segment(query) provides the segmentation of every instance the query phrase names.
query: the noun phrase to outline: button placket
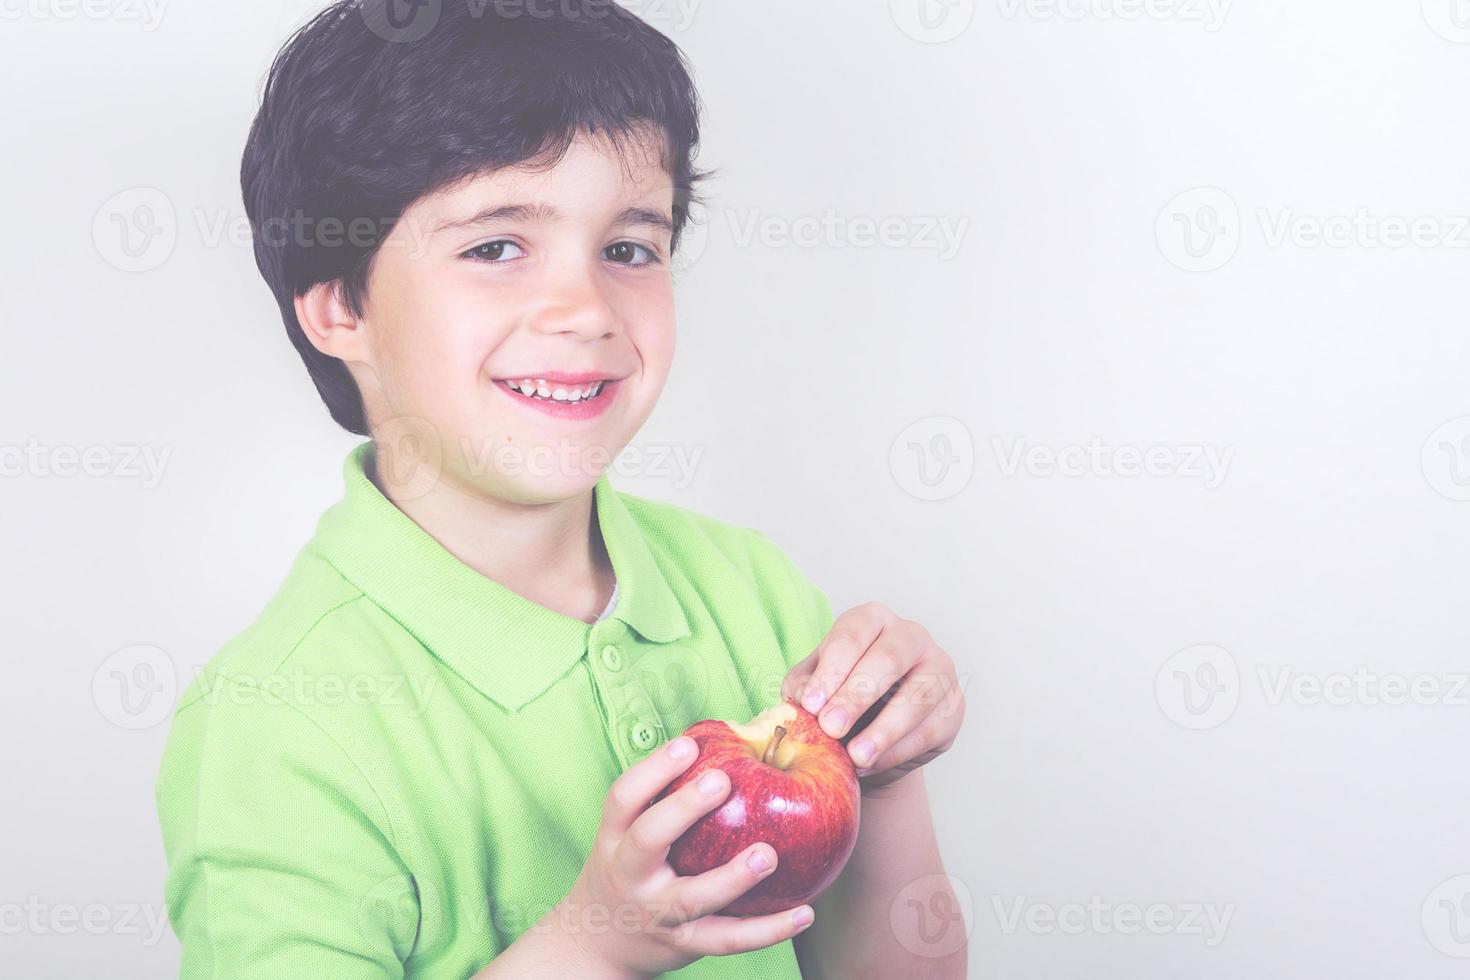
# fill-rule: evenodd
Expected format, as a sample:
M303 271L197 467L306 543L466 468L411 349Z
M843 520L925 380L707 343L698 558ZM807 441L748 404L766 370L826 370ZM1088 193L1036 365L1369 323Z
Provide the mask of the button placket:
M623 658L617 646L609 643L603 646L601 650L601 661L607 670L615 673L621 671L623 664Z
M659 741L659 734L654 725L646 721L636 721L633 725L631 731L631 739L634 748L642 752L647 752L656 746Z
M608 711L608 723L620 755L626 755L625 764L629 764L657 748L664 741L665 732L657 706L650 697L636 670L624 669L633 663L629 640L614 629L595 630L588 640L589 658L595 668L592 672L594 684L599 688Z

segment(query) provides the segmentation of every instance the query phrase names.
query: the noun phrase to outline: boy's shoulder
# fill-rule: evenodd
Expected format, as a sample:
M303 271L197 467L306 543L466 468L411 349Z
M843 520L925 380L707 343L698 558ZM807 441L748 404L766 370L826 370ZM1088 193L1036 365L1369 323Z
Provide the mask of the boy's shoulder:
M685 601L714 607L753 602L775 634L788 666L803 658L830 629L834 616L829 598L768 535L758 529L715 518L684 507L620 492L620 497L670 584L685 582L691 594Z
M395 632L393 619L310 543L300 550L283 581L250 623L224 643L193 680L178 702L178 711L219 692L221 684L251 684L288 681L290 673L326 674L379 668L386 674L405 668L382 641ZM773 621L788 618L794 610L830 621L830 607L823 592L811 583L780 547L762 531L672 503L614 490L665 578L672 584L681 582L705 596L722 594L737 579L759 597Z
M782 549L761 530L717 518L682 506L616 490L625 507L656 554L686 569L697 568L704 562L728 562L757 575L765 576L774 572L785 576L800 575L795 565Z
M313 643L325 635L373 631L372 619L381 613L356 586L308 545L299 551L283 581L248 625L228 639L201 669L177 702L179 711L219 690L220 684L245 684L256 686L284 681L290 672L326 673L334 669L332 658L350 647L358 658L374 644Z
M669 581L685 580L708 601L729 600L732 580L755 597L772 626L797 649L824 635L834 618L827 594L810 580L776 542L760 529L726 521L678 505L618 492Z

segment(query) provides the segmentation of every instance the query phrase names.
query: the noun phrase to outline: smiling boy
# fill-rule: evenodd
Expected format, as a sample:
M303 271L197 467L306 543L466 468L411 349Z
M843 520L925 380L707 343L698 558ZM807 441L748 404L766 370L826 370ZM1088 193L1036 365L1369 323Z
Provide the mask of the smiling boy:
M653 411L670 369L676 336L671 262L697 182L698 100L678 48L613 2L518 0L512 17L490 4L446 4L431 32L397 44L371 29L384 14L339 2L300 30L275 61L246 150L241 181L253 228L293 227L291 236L257 235L256 256L289 332L334 420L366 440L344 462L345 497L326 512L261 616L220 651L179 703L159 779L158 803L170 867L165 894L187 977L837 978L965 975L964 936L935 941L928 921L911 937L892 910L955 908L935 839L921 767L951 747L965 707L952 661L919 626L872 602L833 618L826 599L763 534L613 490L605 471ZM670 844L730 791L720 772L653 802L695 760L692 740L677 734L702 717L744 721L783 695L802 698L860 766L863 799L860 841L839 881L812 905L742 920L718 912L774 869L772 842L760 842L705 876L679 878L665 861Z

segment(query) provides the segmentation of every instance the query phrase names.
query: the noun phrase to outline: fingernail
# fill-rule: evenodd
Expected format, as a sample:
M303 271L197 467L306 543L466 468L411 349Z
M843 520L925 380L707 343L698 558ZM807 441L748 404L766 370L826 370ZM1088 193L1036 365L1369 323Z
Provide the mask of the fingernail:
M813 713L817 712L825 701L825 694L821 689L816 689L806 693L802 702L806 710Z
M814 918L814 912L808 907L804 906L795 911L792 916L792 920L795 925L799 927L804 927L810 924Z
M676 738L669 743L669 752L671 756L677 759L685 759L692 756L695 746L691 738L681 736Z
M834 738L840 733L847 723L846 712L841 708L834 708L823 716L821 724L825 731Z
M718 772L712 771L703 775L698 781L698 787L701 792L707 795L713 795L719 792L722 785L722 781Z
M769 858L764 850L757 850L748 855L747 864L750 870L757 874L763 873L771 867L771 863Z
M873 760L875 745L870 739L862 738L851 746L851 754L854 761L858 766L866 766Z

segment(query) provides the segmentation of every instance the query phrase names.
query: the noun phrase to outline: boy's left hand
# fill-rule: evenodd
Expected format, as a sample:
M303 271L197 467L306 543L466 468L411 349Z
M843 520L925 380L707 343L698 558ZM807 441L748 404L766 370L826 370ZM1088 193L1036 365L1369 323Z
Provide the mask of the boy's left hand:
M899 617L881 603L869 602L842 613L816 649L792 668L781 684L781 698L796 697L815 714L827 734L844 741L861 779L864 792L886 788L950 748L962 723L965 701L952 659L919 624Z

